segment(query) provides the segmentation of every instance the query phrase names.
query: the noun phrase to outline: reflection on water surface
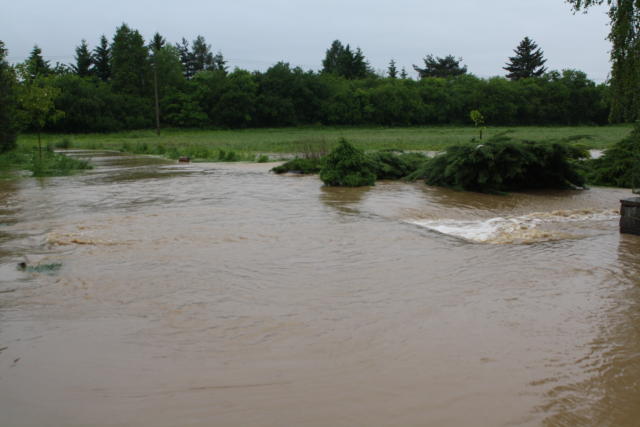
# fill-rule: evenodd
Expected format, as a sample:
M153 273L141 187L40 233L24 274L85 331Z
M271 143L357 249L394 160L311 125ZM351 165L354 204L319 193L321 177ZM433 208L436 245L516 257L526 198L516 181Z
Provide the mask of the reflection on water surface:
M312 425L637 426L640 418L640 336L639 237L619 235L615 210L629 191L609 189L519 193L504 197L451 191L418 184L383 182L372 188L326 188L313 176L279 176L267 173L271 164L178 164L160 159L104 153L94 158L95 169L87 174L61 178L0 182L0 411L4 425ZM493 246L419 224L485 224L524 216L552 238L543 241L520 239ZM20 272L15 266L22 260L32 266L62 263L60 271ZM548 215L556 210L584 214L568 222L565 215Z

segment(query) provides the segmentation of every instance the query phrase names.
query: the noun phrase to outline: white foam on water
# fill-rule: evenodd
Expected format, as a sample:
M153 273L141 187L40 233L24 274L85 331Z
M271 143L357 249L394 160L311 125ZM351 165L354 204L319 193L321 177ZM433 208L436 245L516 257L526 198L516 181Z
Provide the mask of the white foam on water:
M408 221L408 222L446 234L462 238L479 243L502 244L515 243L528 243L577 237L566 232L541 230L539 226L545 224L581 221L597 221L618 219L619 210L607 210L581 209L579 210L562 210L549 213L541 212L515 217L499 217L486 220L459 220L447 219Z

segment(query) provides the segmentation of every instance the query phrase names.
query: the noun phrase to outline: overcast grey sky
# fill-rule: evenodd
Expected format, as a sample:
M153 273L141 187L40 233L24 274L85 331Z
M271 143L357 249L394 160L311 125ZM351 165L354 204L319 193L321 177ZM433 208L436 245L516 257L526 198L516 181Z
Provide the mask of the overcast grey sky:
M36 43L42 48L45 59L67 63L73 62L74 49L84 37L93 49L103 33L111 40L117 27L124 21L149 40L157 30L171 42L179 42L183 36L190 42L201 33L216 53L220 49L230 65L251 70L264 70L281 60L310 69L319 69L325 53L334 39L360 48L375 69L385 69L393 57L399 68L405 66L410 75L416 75L411 64L423 65L422 59L429 53L441 57L451 54L462 57L470 72L482 77L506 74L502 68L525 35L537 42L544 52L549 69L580 69L598 82L605 80L610 70L609 55L610 43L605 40L609 29L604 7L593 9L588 15L572 14L570 6L562 0L349 0L255 0L215 1L119 0L102 1L86 0L3 0L0 5L0 40L5 42L11 62L23 61Z

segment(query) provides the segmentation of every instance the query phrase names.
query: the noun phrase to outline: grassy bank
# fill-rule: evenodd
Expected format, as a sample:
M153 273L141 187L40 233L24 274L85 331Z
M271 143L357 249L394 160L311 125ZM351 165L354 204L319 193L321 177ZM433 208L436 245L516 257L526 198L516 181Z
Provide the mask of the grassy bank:
M176 146L182 150L188 147L208 150L212 157L216 157L218 150L233 151L241 158L250 154L273 153L299 153L302 140L323 140L334 142L343 137L349 140L356 147L367 151L394 148L405 150L441 150L450 145L466 142L478 135L474 127L457 127L453 126L439 127L382 128L330 127L319 126L291 128L233 130L229 131L165 129L159 138L153 130L133 131L108 134L69 135L43 135L44 141L58 144L65 139L71 142L69 148L122 150L134 152L137 146L139 151L145 143L149 154L160 144L165 152ZM631 130L631 125L617 125L604 127L528 127L512 128L517 138L535 140L561 139L581 135L589 137L580 141L591 149L605 149L628 135ZM37 146L37 136L29 134L22 134L19 140L20 144L26 146ZM490 128L484 131L484 137L488 138L508 128Z

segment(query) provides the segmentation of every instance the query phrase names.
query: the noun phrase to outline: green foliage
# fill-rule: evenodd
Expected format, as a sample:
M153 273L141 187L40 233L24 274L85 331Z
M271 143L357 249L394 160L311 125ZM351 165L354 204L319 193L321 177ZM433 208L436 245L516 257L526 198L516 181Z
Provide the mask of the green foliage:
M513 57L509 57L510 62L503 69L510 72L506 77L511 80L518 80L522 78L540 77L548 70L543 66L546 61L543 57L543 52L539 49L537 44L526 36L514 51L517 54Z
M270 159L268 155L261 155L257 160L256 162L259 163L267 163L271 160Z
M320 171L320 178L326 186L343 186L350 187L371 186L375 185L376 177L366 166L366 160L364 151L356 148L345 139L341 138L338 143L338 146L329 153L324 159L323 165Z
M332 74L350 79L362 79L373 74L373 70L358 46L355 52L351 50L350 45L344 46L339 40L335 40L327 51L323 62L323 69L321 73Z
M316 174L321 172L323 162L319 159L314 159L296 158L286 162L282 165L272 168L271 171L278 174L293 172L304 174Z
M424 60L425 64L425 68L420 68L413 64L414 69L418 72L421 78L435 77L438 78L454 78L467 73L467 66L460 67L461 58L457 59L452 55L447 55L445 58L435 57L431 54L426 56Z
M136 30L132 30L127 24L123 23L117 30L111 46L111 62L112 86L115 92L128 95L139 96L150 96L152 92L153 82L152 66L149 60L149 51L140 33Z
M603 156L597 159L588 160L585 164L587 168L586 177L588 182L593 185L618 187L625 188L640 188L640 141L636 141L635 132L631 134L611 147L606 150ZM635 170L635 182L634 179L634 168Z
M428 159L423 153L404 153L400 150L389 149L378 152L366 154L366 167L375 174L377 180L399 180L404 178L416 171L418 166Z
M93 167L87 159L78 159L67 156L63 154L56 154L51 150L47 150L41 159L36 153L34 153L30 163L27 167L27 169L32 171L32 176L37 177L67 176L72 175L80 171L93 169Z
M18 134L20 130L20 124L17 118L18 103L15 92L16 86L16 77L14 72L5 59L9 52L5 47L4 43L0 41L0 154L15 148Z
M387 70L389 78L394 79L396 79L398 76L398 70L397 70L395 61L392 58L389 64L389 66Z
M105 83L111 79L111 49L108 40L104 34L100 37L100 45L94 49L93 58L95 76Z
M475 125L479 132L479 139L482 139L482 131L486 129L487 128L482 126L484 123L484 119L480 112L477 110L475 110L470 113L470 116Z
M76 75L80 77L87 77L95 74L93 67L93 56L90 52L87 44L85 39L82 39L81 45L76 47L76 54L73 58L76 60L76 64L71 66L71 68Z
M504 194L505 192L532 189L583 187L586 180L579 174L577 163L570 160L581 158L582 150L563 141L527 141L517 140L509 136L506 131L488 139L483 145L473 142L446 147L445 152L426 161L412 174L408 176L409 180L422 179L429 185L452 188L462 191L473 191L494 194Z

